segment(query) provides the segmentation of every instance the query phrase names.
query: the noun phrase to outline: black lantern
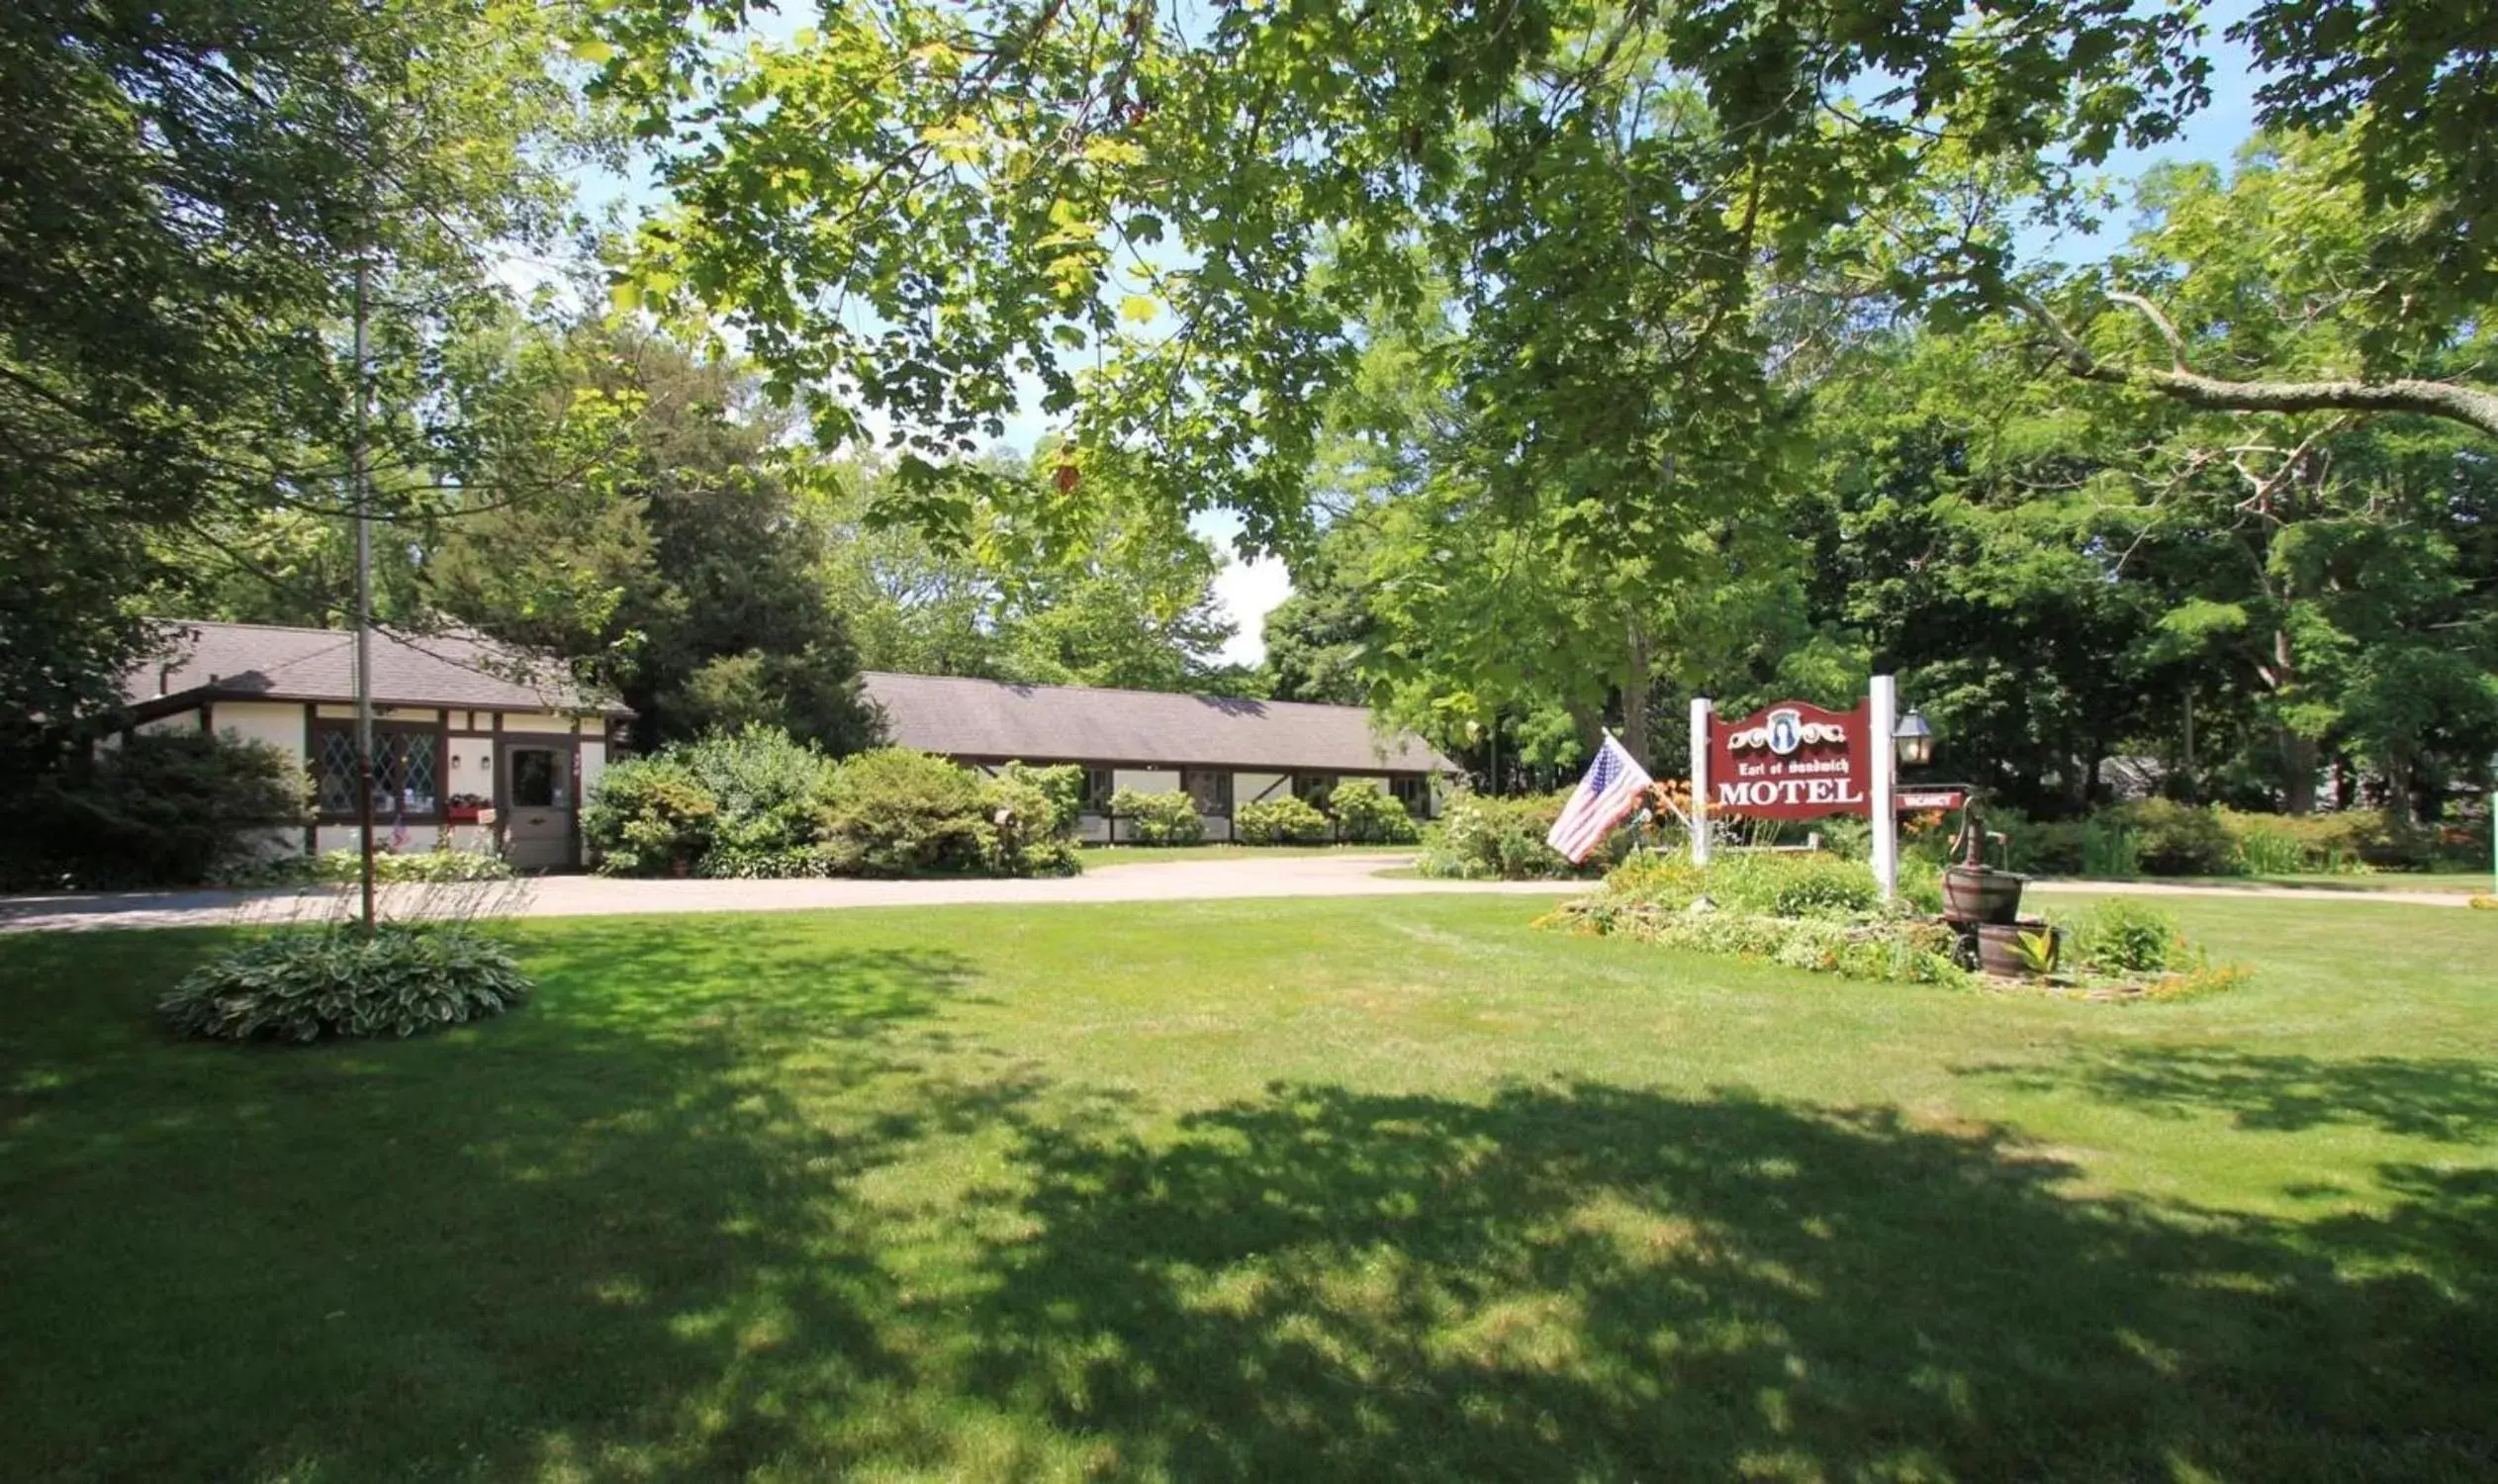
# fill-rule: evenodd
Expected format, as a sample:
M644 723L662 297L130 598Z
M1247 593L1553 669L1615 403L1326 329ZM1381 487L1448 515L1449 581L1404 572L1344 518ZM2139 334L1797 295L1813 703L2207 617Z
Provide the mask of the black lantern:
M1933 730L1913 705L1895 725L1893 739L1897 760L1903 768L1919 768L1930 762L1933 746Z

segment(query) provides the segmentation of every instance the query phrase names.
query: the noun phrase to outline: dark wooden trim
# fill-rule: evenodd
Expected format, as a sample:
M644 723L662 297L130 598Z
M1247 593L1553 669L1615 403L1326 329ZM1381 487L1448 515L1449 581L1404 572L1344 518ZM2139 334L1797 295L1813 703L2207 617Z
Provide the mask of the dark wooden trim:
M213 712L213 702L203 701L199 709L199 730L204 735L214 735Z
M315 731L319 716L319 704L307 699L302 704L302 732L300 751L308 782L314 782L317 790L318 757L315 745ZM304 825L305 852L307 856L317 856L319 820L317 811ZM315 804L317 810L318 795L316 790Z

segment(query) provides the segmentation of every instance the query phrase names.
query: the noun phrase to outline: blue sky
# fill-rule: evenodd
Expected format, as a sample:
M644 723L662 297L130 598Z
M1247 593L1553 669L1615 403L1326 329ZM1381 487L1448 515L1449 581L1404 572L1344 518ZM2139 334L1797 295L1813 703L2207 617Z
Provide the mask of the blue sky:
M2179 137L2154 149L2121 151L2101 168L2108 178L2122 180L2163 161L2228 161L2253 133L2254 93L2259 81L2248 49L2220 36L2247 13L2253 0L2223 0L2207 13L2214 61L2210 105L2189 119ZM1247 562L1230 553L1240 520L1224 511L1197 516L1192 526L1221 546L1232 559L1216 582L1217 598L1237 631L1220 658L1252 665L1263 656L1263 616L1291 591L1282 563L1271 560ZM2132 226L2129 214L2119 210L2093 235L2025 233L2017 244L2024 257L2078 263L2098 259L2122 242ZM601 172L580 181L585 199L601 207L612 201L630 213L647 207L655 197L645 184ZM1028 451L1050 424L1031 401L1006 422L1004 442ZM762 26L767 33L795 31L812 8L794 5Z

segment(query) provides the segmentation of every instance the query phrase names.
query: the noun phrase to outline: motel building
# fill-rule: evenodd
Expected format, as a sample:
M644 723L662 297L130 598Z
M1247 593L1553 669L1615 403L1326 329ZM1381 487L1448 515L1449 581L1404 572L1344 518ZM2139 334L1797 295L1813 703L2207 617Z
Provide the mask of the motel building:
M1109 800L1119 790L1185 793L1190 797L1211 841L1232 841L1235 811L1253 802L1296 796L1323 808L1338 785L1362 779L1376 782L1419 819L1434 817L1458 767L1411 731L1383 730L1365 707L1069 686L1022 685L985 680L871 672L864 676L865 693L881 711L891 743L938 754L989 772L1008 762L1078 765L1086 776L1080 836L1097 843L1128 839L1124 822L1113 818Z

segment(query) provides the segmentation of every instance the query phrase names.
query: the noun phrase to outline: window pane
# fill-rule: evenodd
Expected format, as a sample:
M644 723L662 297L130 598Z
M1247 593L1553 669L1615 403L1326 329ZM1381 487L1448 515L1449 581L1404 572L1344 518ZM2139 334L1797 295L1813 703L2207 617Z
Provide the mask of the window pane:
M524 749L511 752L511 796L514 807L554 807L557 803L555 755L546 749Z
M319 731L316 758L316 787L319 810L333 815L351 814L356 810L357 768L353 735L346 730L333 728Z

